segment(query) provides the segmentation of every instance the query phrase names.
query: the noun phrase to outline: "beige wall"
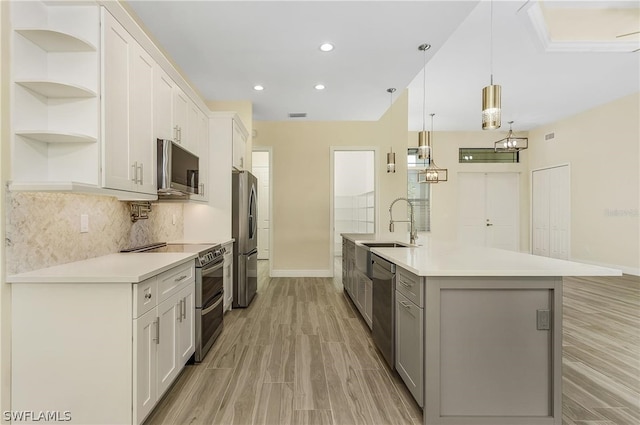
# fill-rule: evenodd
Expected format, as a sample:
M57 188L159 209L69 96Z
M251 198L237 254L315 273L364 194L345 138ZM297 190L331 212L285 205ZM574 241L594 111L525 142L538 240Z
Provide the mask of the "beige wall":
M529 167L533 170L561 164L569 164L571 173L571 227L570 258L579 261L621 267L625 272L640 274L640 122L640 92L617 100L554 123L540 127L530 132ZM545 134L555 132L555 139L545 141Z
M388 111L378 122L254 122L253 126L257 133L254 146L271 146L273 150L273 175L272 236L273 240L272 267L275 275L282 272L298 271L300 275L319 275L332 272L331 245L331 154L331 147L378 147L378 153L376 159L379 200L376 212L381 229L385 229L388 218L388 207L392 200L400 196L406 196L406 161L401 161L402 155L398 154L397 172L393 174L386 173L386 153L392 144L395 152L400 153L406 150L407 96L406 90L394 103L392 114ZM399 204L398 217L402 208ZM399 232L396 237L402 236Z
M481 164L458 163L458 148L493 148L494 142L505 137L506 131L442 132L437 132L437 114L434 118L435 137L433 145L435 162L439 167L448 169L448 181L432 185L431 198L431 236L443 240L457 240L458 224L458 172L514 172L519 174L520 216L520 251L529 252L529 189L528 156L527 150L520 152L520 163L514 164ZM417 132L410 132L408 146L413 147L417 146ZM526 132L515 132L519 136L526 136Z

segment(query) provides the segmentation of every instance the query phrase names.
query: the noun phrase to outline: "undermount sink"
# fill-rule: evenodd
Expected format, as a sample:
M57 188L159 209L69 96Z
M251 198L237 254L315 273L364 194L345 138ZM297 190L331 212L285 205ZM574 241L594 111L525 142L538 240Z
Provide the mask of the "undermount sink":
M366 275L371 279L372 273L372 254L370 250L372 248L401 248L412 247L408 244L399 242L358 242L356 245L356 268Z

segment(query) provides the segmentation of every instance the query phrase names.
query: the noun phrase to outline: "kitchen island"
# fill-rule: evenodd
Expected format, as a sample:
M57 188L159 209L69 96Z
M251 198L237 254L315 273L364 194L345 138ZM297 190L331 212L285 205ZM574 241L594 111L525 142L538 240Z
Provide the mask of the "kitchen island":
M470 246L424 238L419 241L424 246L395 248L372 248L371 252L395 265L395 367L424 411L424 424L505 424L562 424L562 277L567 276L613 276L622 274L617 270L503 250ZM357 243L360 239L355 235L343 235L347 239ZM363 240L375 240L368 234Z

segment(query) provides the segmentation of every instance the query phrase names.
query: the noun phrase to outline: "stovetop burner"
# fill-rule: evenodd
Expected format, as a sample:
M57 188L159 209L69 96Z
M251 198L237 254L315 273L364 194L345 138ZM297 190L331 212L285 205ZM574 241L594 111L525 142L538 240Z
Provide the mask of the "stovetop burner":
M196 263L197 267L203 267L210 263L219 259L227 251L218 244L168 244L165 242L160 242L129 248L119 251L123 253L163 253L174 252L195 253L199 254Z

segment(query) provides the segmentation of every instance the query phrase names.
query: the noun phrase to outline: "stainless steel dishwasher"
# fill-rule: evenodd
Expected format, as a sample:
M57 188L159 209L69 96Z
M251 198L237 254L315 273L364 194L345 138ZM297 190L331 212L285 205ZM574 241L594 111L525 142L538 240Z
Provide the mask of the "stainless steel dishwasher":
M396 265L374 254L372 254L373 267L372 270L373 291L372 298L372 335L374 342L384 357L391 369L395 369L395 301L395 275Z

